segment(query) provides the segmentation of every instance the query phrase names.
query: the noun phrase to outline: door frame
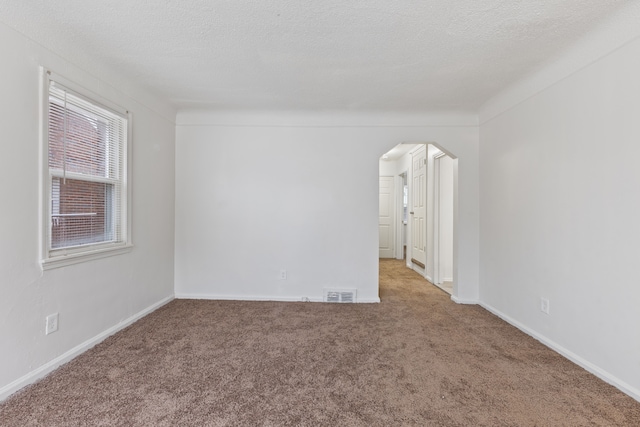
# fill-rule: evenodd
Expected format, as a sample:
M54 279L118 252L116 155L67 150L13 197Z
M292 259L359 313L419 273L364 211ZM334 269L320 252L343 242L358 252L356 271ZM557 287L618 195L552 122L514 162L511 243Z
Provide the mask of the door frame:
M413 243L412 239L413 233L413 218L409 212L407 223L407 246L406 263L407 267L415 271L429 281L427 274L427 270L426 266L428 261L428 256L425 250L425 267L423 271L414 269L414 264L412 260L413 256ZM412 209L413 205L413 171L413 161L411 160L409 169L407 172L408 198L408 209ZM426 204L426 194L428 183L428 165L425 165L426 184L425 187L425 214L424 241L426 244L428 233L426 223L426 217L427 213ZM426 157L428 160L428 147L429 143L426 142L420 143L408 153L412 156L418 151L424 148Z
M396 183L396 222L396 259L400 260L404 259L404 245L406 245L404 230L404 186L407 181L408 171L404 171L397 176Z
M417 146L407 153L412 155L423 146L428 151L430 145L436 148L453 160L453 278L453 284L452 299L456 300L458 275L459 225L459 217L458 202L459 198L458 185L458 157L437 143L433 142L406 142ZM396 257L402 258L402 249L405 244L407 248L405 263L407 268L413 269L412 256L412 221L408 218L406 233L406 239L402 242L402 188L401 179L395 180L401 183L397 184L396 207ZM414 270L430 282L434 282L431 276L435 276L433 271L429 272L430 262L435 268L434 257L436 252L433 244L429 244L428 239L430 232L437 228L432 224L426 224L425 229L425 242L427 242L427 252L426 256L427 266L424 271ZM427 183L425 191L433 196L433 189L434 165L427 152ZM406 172L407 184L409 188L408 195L408 206L411 207L413 202L413 165L411 164ZM433 211L427 207L426 216L433 218ZM432 241L439 242L439 238ZM400 177L402 173L395 176ZM432 182L428 183L431 178Z
M380 198L380 188L381 190L380 181L384 178L390 178L391 180L390 190L392 193L389 201L391 206L389 208L390 221L389 228L391 233L394 233L391 237L391 242L389 242L389 247L392 253L390 259L395 259L397 252L396 236L397 232L397 197L395 193L397 189L397 183L398 179L394 176L388 175L379 176L379 193L378 197ZM378 235L380 240L380 208L379 211L379 224ZM379 244L379 258L383 258L380 255L380 241Z
M433 283L437 285L442 284L442 279L440 259L440 238L441 230L440 211L441 197L440 168L440 160L447 155L442 151L433 157L433 163L434 167L433 174L433 227Z

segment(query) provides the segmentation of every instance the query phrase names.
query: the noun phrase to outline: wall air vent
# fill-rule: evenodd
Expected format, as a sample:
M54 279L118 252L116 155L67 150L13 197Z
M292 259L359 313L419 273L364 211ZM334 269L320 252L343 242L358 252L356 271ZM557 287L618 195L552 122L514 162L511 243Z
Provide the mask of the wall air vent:
M324 302L349 303L356 303L356 289L334 289L324 288Z

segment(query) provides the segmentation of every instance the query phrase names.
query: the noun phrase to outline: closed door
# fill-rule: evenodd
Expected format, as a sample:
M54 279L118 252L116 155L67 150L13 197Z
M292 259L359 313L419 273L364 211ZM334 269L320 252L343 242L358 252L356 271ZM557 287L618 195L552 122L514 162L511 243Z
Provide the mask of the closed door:
M379 258L395 258L395 236L394 231L395 227L394 216L395 208L394 201L394 177L379 177Z
M412 249L411 254L411 260L413 264L425 269L426 265L426 146L424 146L412 154L412 195L410 216L411 224L411 245Z

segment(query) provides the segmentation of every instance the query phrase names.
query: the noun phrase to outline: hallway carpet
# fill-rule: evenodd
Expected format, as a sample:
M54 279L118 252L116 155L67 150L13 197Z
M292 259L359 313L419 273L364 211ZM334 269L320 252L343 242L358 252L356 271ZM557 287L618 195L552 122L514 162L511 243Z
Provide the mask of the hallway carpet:
M481 308L454 304L444 293L395 260L380 261L381 304L345 304L175 300L68 363L38 383L19 392L0 405L0 426L435 426L640 426L640 404Z

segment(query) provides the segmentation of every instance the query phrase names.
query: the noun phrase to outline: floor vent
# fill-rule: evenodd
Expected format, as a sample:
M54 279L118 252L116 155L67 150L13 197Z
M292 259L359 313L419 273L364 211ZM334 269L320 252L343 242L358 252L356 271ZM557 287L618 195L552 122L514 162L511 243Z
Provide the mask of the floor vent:
M356 303L356 289L330 289L324 288L324 302L349 303Z

